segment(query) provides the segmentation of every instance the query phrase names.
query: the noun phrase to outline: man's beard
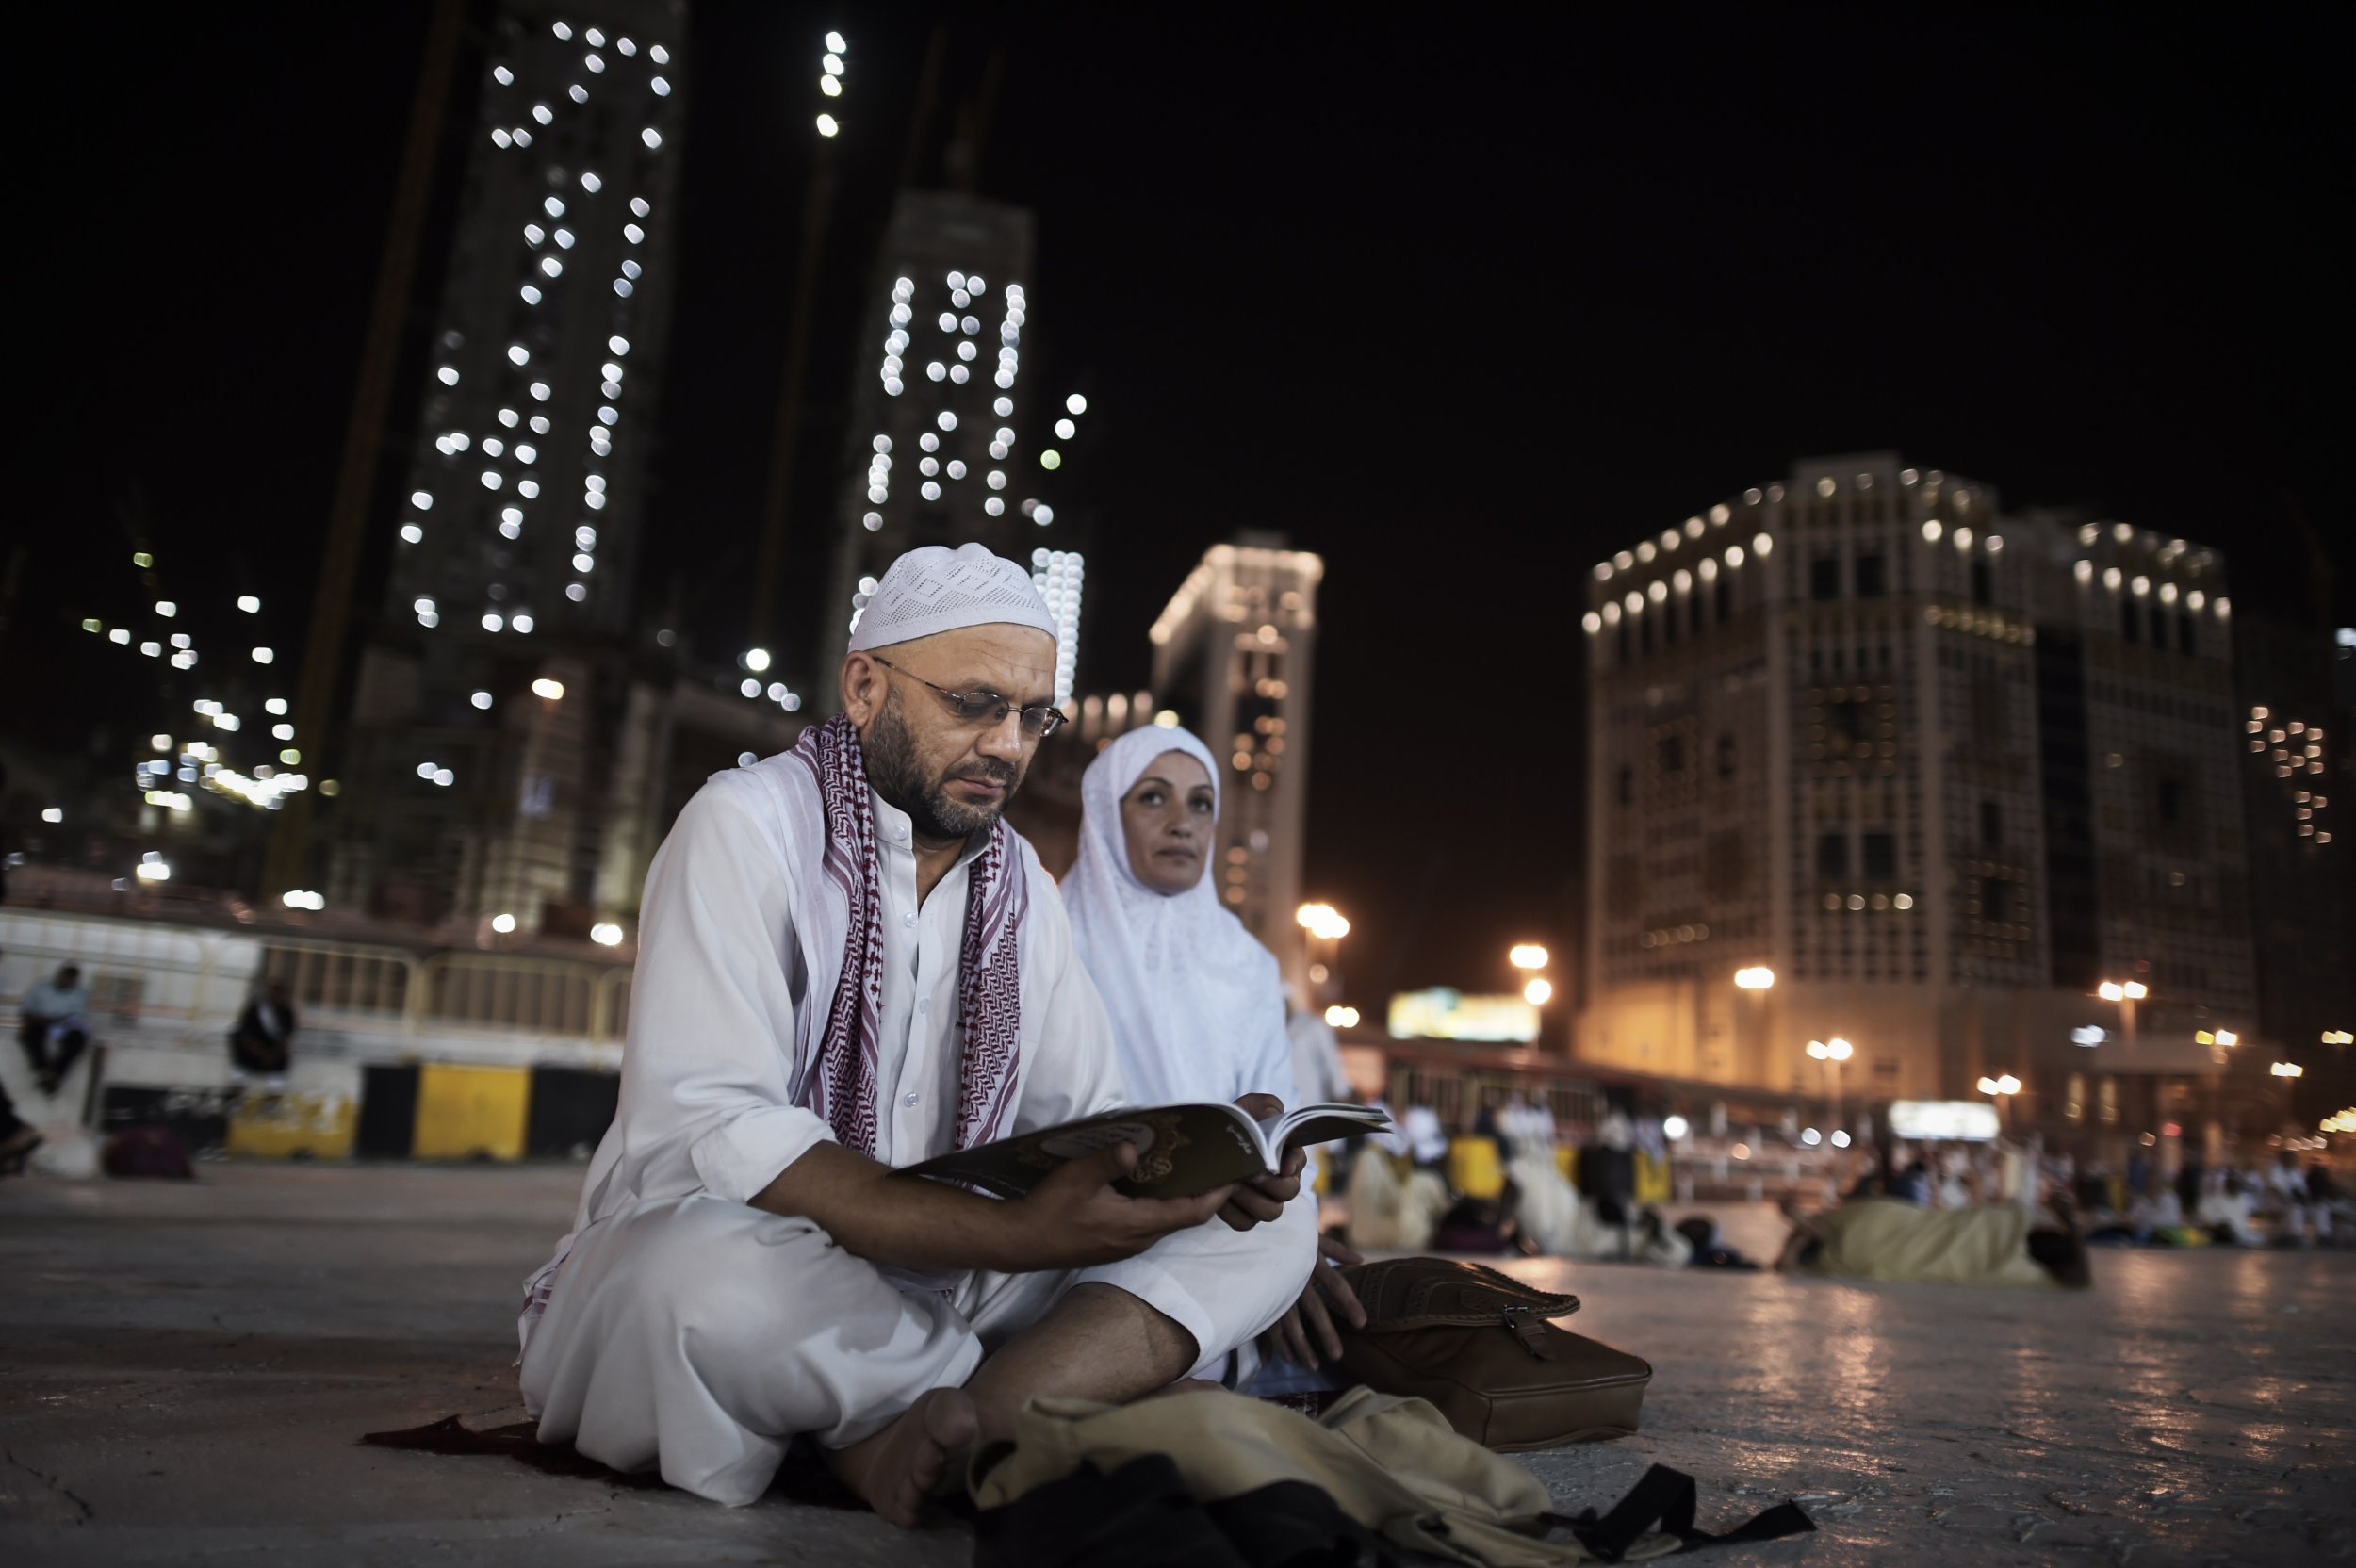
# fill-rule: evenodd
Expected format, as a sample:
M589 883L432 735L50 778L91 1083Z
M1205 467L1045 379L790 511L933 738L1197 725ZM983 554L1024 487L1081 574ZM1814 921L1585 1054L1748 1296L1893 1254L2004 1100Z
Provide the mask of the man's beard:
M995 823L1021 780L1020 771L1001 758L981 757L939 778L926 778L918 759L914 739L893 692L888 694L861 744L870 786L887 802L907 813L916 835L938 842L965 839ZM946 783L959 777L990 780L1006 791L995 805L985 807L961 803L946 793Z

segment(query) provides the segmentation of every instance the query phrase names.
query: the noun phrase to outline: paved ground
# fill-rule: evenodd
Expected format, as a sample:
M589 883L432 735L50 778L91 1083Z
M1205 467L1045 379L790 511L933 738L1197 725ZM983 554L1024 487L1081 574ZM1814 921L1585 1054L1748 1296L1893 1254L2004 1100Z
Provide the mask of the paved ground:
M575 1168L258 1168L207 1167L199 1184L0 1183L0 1562L130 1565L256 1560L291 1564L501 1563L563 1560L570 1568L700 1562L963 1563L971 1545L954 1527L904 1536L867 1515L771 1501L729 1511L687 1496L545 1477L505 1461L448 1459L354 1446L356 1434L463 1413L483 1425L514 1418L512 1306L516 1284L565 1223L579 1176ZM1655 1458L1703 1478L1706 1523L1799 1494L1823 1526L1816 1537L1743 1550L1735 1560L1826 1568L1869 1563L2219 1564L2343 1560L2356 1556L2355 1256L2211 1252L2101 1255L2098 1289L2085 1296L1879 1287L1601 1266L1532 1266L1585 1298L1579 1329L1649 1357L1659 1367L1641 1438L1531 1458L1565 1507L1610 1502Z

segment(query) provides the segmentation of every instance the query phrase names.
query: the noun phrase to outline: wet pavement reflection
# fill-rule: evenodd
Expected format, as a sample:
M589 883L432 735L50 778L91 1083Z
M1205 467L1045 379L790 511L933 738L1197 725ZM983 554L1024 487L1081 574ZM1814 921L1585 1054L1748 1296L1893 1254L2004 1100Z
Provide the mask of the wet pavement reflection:
M1706 1527L1790 1494L1804 1498L1823 1530L1811 1540L1752 1549L1761 1561L1883 1562L1897 1549L1918 1562L2266 1563L2334 1560L2356 1555L2356 1255L2210 1250L2098 1252L2095 1289L2082 1294L1890 1285L1537 1260L1507 1266L1530 1282L1579 1294L1583 1310L1565 1326L1646 1357L1657 1370L1637 1440L1528 1457L1562 1497L1582 1501L1619 1491L1653 1461L1691 1471L1703 1481Z

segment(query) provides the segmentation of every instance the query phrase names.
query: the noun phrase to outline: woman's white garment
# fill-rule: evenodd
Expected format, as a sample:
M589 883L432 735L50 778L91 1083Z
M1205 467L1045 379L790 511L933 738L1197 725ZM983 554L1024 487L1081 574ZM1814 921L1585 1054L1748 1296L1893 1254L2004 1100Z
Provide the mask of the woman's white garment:
M1217 1221L1168 1237L1138 1257L1075 1274L919 1274L883 1269L843 1250L811 1224L753 1210L746 1201L832 1130L795 1101L789 1080L801 1017L824 1012L796 882L819 877L823 841L810 842L788 795L798 762L785 756L716 776L684 809L648 872L619 1109L590 1169L574 1233L559 1248L553 1292L536 1327L527 1325L520 1382L544 1441L566 1441L617 1469L659 1463L667 1482L728 1503L748 1502L763 1489L795 1433L841 1446L882 1428L930 1388L961 1382L997 1339L1029 1325L1076 1282L1099 1280L1131 1292L1194 1335L1203 1364L1257 1336L1288 1306L1314 1255L1312 1232L1274 1225L1236 1233ZM957 985L967 886L965 857L919 906L909 819L875 799L886 978L877 1044L878 1159L900 1166L947 1152L955 1137L960 1037ZM1126 1102L1103 1008L1072 953L1062 910L1029 845L1019 840L1033 894L1020 935L1021 1045L1013 1126L1027 1131Z
M1120 802L1163 754L1179 751L1201 763L1213 781L1215 815L1220 768L1203 742L1180 727L1146 727L1118 737L1090 762L1082 780L1083 812L1078 855L1061 889L1076 951L1104 1003L1132 1102L1143 1105L1206 1100L1231 1102L1244 1093L1271 1093L1289 1106L1298 1103L1281 977L1274 956L1220 903L1208 872L1186 892L1166 896L1140 882L1130 866ZM1217 844L1207 823L1200 841L1207 863Z
M1140 883L1130 867L1121 801L1161 756L1176 750L1197 760L1212 779L1215 822L1219 768L1203 742L1183 728L1149 727L1118 737L1092 760L1082 777L1083 811L1078 857L1061 890L1074 949L1105 1004L1132 1102L1147 1105L1196 1102L1231 1102L1249 1093L1271 1094L1289 1107L1304 1102L1295 1082L1281 977L1274 958L1219 901L1207 874L1186 892L1168 896ZM1304 1191L1273 1224L1307 1234L1314 1254L1317 1200ZM1221 1380L1240 1388L1257 1369L1256 1348L1246 1344ZM1207 867L1217 841L1206 822L1200 841ZM1308 1280L1313 1260L1295 1274L1296 1290Z

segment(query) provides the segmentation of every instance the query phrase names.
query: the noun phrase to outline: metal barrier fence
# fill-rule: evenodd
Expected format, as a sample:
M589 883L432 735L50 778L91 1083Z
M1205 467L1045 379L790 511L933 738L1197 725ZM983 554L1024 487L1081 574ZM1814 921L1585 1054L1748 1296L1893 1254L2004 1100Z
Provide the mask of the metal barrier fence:
M626 1026L631 977L630 967L534 955L456 951L423 953L379 944L174 925L154 921L0 907L0 1003L12 1004L63 963L79 965L98 1015L188 1027L193 1032L231 1024L258 982L285 981L305 1020L346 1021L409 1037L463 1034L544 1036L607 1044L620 1041Z

